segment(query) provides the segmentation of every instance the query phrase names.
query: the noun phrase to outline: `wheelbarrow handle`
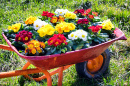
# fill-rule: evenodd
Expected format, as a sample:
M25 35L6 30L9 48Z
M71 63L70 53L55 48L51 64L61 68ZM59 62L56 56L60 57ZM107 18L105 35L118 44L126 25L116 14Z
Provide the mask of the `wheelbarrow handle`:
M9 50L10 51L14 51L11 47L6 45L0 44L0 49Z

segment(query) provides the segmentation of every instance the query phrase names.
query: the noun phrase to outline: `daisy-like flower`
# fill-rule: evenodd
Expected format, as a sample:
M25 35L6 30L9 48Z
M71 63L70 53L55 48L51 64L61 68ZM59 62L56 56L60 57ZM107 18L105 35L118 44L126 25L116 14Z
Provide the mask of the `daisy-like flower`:
M66 13L67 12L69 11L66 9L56 9L55 14L59 16L59 15L64 16Z
M49 23L44 22L46 21L40 21L42 20L38 19L36 21L35 20L33 25L35 30L37 30L42 27L43 27Z
M87 41L87 39L88 33L83 30L76 30L76 31L69 34L68 37L69 39L73 40L77 40L78 38L84 40L82 41Z
M84 41L87 41L87 37L88 33L83 30L82 30L77 31L81 34L78 35L80 36L78 37Z

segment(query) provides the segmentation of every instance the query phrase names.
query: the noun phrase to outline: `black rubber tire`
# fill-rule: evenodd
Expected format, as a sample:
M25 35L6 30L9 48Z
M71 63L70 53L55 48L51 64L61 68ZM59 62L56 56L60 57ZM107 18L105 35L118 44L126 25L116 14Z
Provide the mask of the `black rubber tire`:
M102 78L103 74L106 73L107 70L109 66L110 58L110 53L108 49L107 49L101 54L103 57L103 64L99 71L95 73L91 73L88 71L86 66L87 62L87 61L79 63L76 64L76 68L77 74L81 77L88 78L89 79L93 79ZM105 57L106 55L106 59Z

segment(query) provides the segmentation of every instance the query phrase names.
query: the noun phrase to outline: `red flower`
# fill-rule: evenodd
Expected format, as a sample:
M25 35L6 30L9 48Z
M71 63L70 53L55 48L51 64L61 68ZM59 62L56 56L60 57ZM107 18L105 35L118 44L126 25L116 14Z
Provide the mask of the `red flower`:
M47 15L46 16L51 18L55 15L52 13L47 13Z
M96 26L91 26L87 28L90 29L93 31L91 32L97 32L103 27L98 25Z
M88 9L85 11L88 15L91 11L91 9Z
M91 11L91 9L87 9L83 14L82 12L82 15L87 16L88 16L88 15Z
M98 13L97 12L93 12L91 13L95 16L98 16Z
M84 13L84 9L78 9L73 12L76 14L80 13L83 14Z
M43 11L43 14L40 15L48 17L52 18L54 15L54 14L47 11Z
M92 19L95 17L93 15L89 15L89 18Z
M49 11L43 11L43 14L40 15L44 16L47 16L48 12Z
M67 40L63 34L54 34L53 37L51 37L48 41L48 45L53 46L51 45L56 46L61 45L63 43L67 44L65 45L69 44L65 41Z
M61 45L61 43L62 43L60 39L56 39L53 44L55 46Z
M77 24L88 24L89 22L89 20L87 19L79 19L77 22Z
M29 39L32 38L32 33L24 30L22 31L20 31L17 35L16 33L15 41L19 42L23 42L26 43L31 40Z

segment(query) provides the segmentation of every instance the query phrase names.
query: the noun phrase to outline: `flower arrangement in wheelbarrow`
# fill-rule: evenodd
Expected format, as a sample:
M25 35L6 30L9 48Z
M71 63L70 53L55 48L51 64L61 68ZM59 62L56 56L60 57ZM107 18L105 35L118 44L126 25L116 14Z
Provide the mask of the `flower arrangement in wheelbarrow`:
M24 24L20 23L12 24L14 25L9 26L7 30L4 30L4 33L8 39L9 39L13 46L15 46L18 51L19 49L19 52L25 55L31 56L36 55L36 56L43 55L59 54L77 50L90 47L104 42L108 41L113 38L115 38L115 36L113 32L115 28L111 21L109 19L104 21L103 21L98 17L98 13L96 12L94 12L90 9L85 10L83 9L78 9L73 12L69 11L66 9L55 9L57 10L53 13L47 11L43 11L43 12L40 17L30 16L30 17L26 19Z

